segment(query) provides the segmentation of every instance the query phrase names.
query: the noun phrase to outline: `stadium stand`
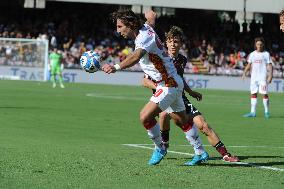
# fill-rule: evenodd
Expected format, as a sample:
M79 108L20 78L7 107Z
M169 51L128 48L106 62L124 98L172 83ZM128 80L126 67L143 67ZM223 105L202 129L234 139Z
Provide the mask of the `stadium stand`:
M227 75L238 76L242 74L246 61L249 52L253 51L253 39L257 36L263 36L266 41L266 47L272 57L274 65L274 76L280 78L284 78L284 42L278 27L278 16L274 14L263 14L264 18L262 23L253 20L248 26L243 24L242 27L246 27L240 33L240 25L234 18L235 12L229 12L230 19L222 19L218 11L180 9L176 9L176 13L174 16L162 15L157 20L157 28L158 34L162 37L167 29L173 25L179 25L185 32L186 39L182 52L188 57L189 61L185 70L187 73L200 74ZM62 50L64 62L66 68L79 68L79 58L82 53L87 50L94 49L102 53L104 58L110 63L121 61L132 51L132 43L121 38L114 31L114 27L108 19L109 13L119 8L119 5L108 5L77 3L75 7L73 3L53 2L48 2L45 9L26 9L15 4L16 8L9 9L10 4L8 3L1 5L0 17L0 37L23 38L48 38L51 48L56 47ZM0 44L0 53L1 57L0 64L5 65L10 53L16 50ZM22 53L30 53L30 58L34 57L32 50L25 49ZM132 71L140 71L139 65L129 69ZM95 13L93 10L100 10L100 14ZM189 18L186 22L183 18ZM76 10L85 10L80 12Z

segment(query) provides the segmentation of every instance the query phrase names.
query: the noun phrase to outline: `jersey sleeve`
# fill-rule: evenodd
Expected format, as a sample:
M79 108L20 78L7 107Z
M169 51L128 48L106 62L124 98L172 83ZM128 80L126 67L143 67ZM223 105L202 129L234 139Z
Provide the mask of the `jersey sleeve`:
M253 56L251 52L248 56L247 61L248 63L252 63L252 56Z
M141 33L138 37L136 43L135 49L139 49L140 48L145 50L149 53L154 48L155 44L155 35L151 33Z
M182 78L184 74L184 70L187 63L187 58L184 56L180 54L179 53L178 57L174 62L174 64L176 68L178 75L180 75Z
M266 61L265 63L268 64L272 63L271 57L269 53L267 51L266 56L265 62Z

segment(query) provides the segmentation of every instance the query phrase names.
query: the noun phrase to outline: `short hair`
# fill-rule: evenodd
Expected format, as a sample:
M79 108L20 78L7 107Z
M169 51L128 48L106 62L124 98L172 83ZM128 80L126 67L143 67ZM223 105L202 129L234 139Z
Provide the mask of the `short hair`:
M284 17L284 9L279 13L279 17L283 17L282 16Z
M182 29L180 27L176 26L172 26L170 30L166 33L165 38L166 36L166 40L177 37L180 38L181 41L183 41L184 37L184 33Z
M265 41L263 37L256 37L255 40L255 44L259 41L261 41L264 45L265 43Z
M133 12L134 11L128 10L121 10L114 12L111 14L111 18L113 23L116 23L117 19L121 20L123 24L124 24L128 27L129 27L133 30L139 30L143 25L143 23L140 17Z

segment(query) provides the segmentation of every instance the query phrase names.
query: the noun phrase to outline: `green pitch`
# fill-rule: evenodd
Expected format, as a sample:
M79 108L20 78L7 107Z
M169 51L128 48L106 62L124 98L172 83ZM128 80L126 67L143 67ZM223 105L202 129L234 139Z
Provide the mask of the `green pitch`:
M193 151L186 141L183 132L172 124L170 151L163 161L157 166L148 166L147 162L152 153L152 145L139 121L139 111L148 100L151 92L141 87L77 84L67 84L65 89L58 88L52 89L50 83L15 81L0 81L0 188L29 188L53 189L58 188L108 188L112 189L123 188L148 189L157 188L259 188L284 188L284 107L283 94L270 94L271 119L266 120L263 115L262 101L259 97L258 109L256 118L242 118L242 114L247 113L250 108L249 92L202 90L204 100L200 102L192 101L205 116L210 125L215 129L231 153L239 156L243 164L231 164L221 161L217 152L210 146L205 147L212 158L208 162L196 167L187 167L182 165L190 159ZM207 141L202 134L203 144L208 145ZM135 144L131 146L122 144Z

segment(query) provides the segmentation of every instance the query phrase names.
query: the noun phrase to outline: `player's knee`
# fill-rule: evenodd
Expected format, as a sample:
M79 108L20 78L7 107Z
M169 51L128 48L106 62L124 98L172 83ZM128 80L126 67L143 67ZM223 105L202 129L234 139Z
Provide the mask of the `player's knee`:
M154 119L155 121L155 118L150 117L148 114L142 111L140 113L140 122L144 125L150 123L148 122L153 122Z
M162 113L159 113L159 118L160 120L164 120L169 119L169 117L168 113L164 112L160 112Z
M159 112L159 117L165 119L168 115L168 113L166 112L161 112L160 114Z
M255 93L256 94L251 94L251 98L257 98L257 94Z
M188 121L181 118L178 118L174 120L175 124L181 128L183 128L183 127L187 122Z
M210 136L211 129L207 122L203 121L201 124L201 128L200 129L202 133L208 136L209 134Z
M144 114L146 113L140 112L140 121L143 125L144 124L147 122L147 116Z
M269 98L268 94L264 94L263 97L263 99L268 99Z

